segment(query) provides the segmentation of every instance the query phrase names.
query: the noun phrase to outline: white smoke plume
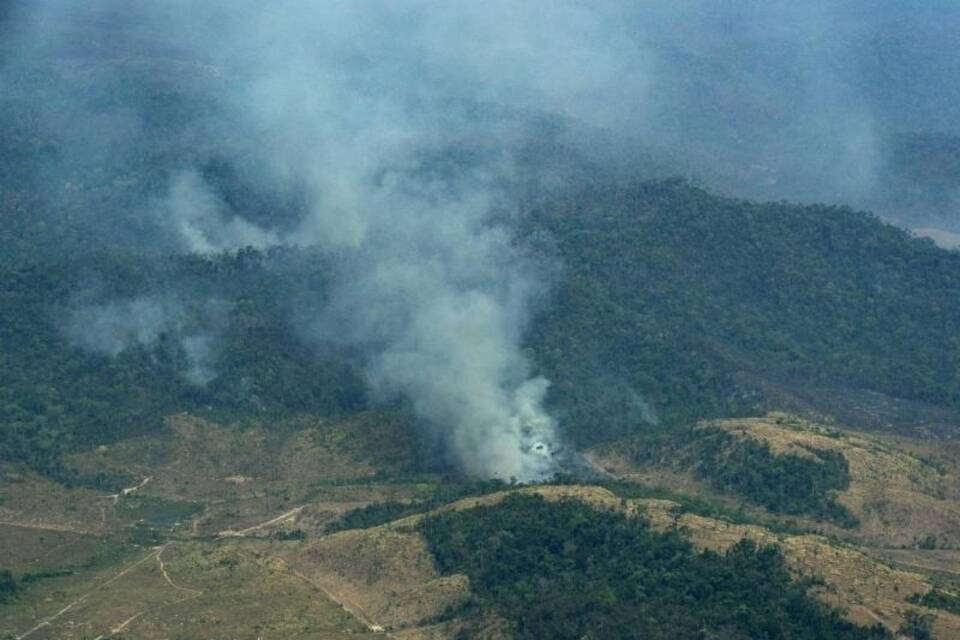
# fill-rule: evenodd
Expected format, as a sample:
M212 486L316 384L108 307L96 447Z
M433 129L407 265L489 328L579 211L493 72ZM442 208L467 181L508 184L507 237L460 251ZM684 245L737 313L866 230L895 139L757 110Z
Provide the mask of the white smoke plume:
M160 204L158 215L174 227L187 250L200 254L215 254L249 247L262 249L278 245L279 241L275 233L261 228L237 215L233 215L219 197L192 171L185 171L173 176L168 197Z
M212 116L184 123L181 140L147 141L151 148L188 147L162 198L143 203L181 250L209 253L282 244L319 248L333 258L338 270L331 294L306 330L314 339L359 353L376 396L406 396L429 428L442 434L452 457L464 468L479 475L535 479L551 473L556 425L542 408L548 382L535 376L520 347L534 301L550 284L513 236L513 211L503 188L519 171L518 153L532 124L547 117L561 123L584 151L603 158L610 140L666 151L710 185L751 196L863 203L877 187L880 129L909 118L915 126L958 127L956 76L956 39L939 27L957 16L956 4L933 0L923 9L893 3L762 0L550 1L494 0L478 3L425 0L361 0L350 2L219 0L123 1L38 0L20 4L16 45L22 58L50 56L61 77L37 103L38 116L74 154L65 161L82 166L88 157L138 157L144 149L122 147L151 118L150 106L132 97L104 116L90 78L144 76L175 91L197 94L216 106ZM260 189L296 196L302 215L279 222L270 210L240 214L204 176L200 166L214 157L242 166ZM151 339L151 310L116 308L91 323L106 326L101 350L112 352L127 340ZM920 102L900 97L914 72L895 74L877 60L924 60L929 42L940 71L928 71ZM15 89L25 70L7 64L0 81ZM83 36L90 24L105 25L114 43ZM55 165L42 176L60 176Z
M157 296L145 296L127 300L80 305L69 312L64 328L67 338L73 345L88 351L114 357L131 348L153 348L165 336L173 337L187 361L182 374L190 384L202 386L216 378L216 336L225 319L223 307L214 302L204 303L202 311L202 326L180 301L167 297Z
M453 456L462 468L481 476L537 480L553 472L550 455L557 445L554 424L542 407L548 381L529 377L529 365L519 349L531 299L542 284L505 229L489 225L490 204L480 197L460 201L438 196L436 201L394 193L383 200L392 215L364 217L365 234L353 249L342 250L341 273L325 313L316 321L315 329L324 340L361 348L368 355L367 368L371 386L379 396L408 396L418 414L433 428L442 432Z
M521 250L513 246L495 184L511 170L509 147L479 170L449 177L425 177L424 156L443 157L451 143L492 134L488 126L479 126L445 94L421 85L391 87L383 59L367 65L340 62L356 54L355 30L386 27L357 7L333 4L321 9L301 3L291 2L251 11L236 27L235 37L264 55L243 65L245 79L227 99L243 130L254 135L254 147L277 184L294 185L308 194L309 209L298 227L278 234L233 219L229 224L216 199L193 176L175 183L168 205L184 236L195 250L233 249L252 239L261 247L274 242L323 248L337 254L339 274L325 311L313 321L310 331L317 339L363 352L369 381L376 397L407 397L426 427L440 435L452 459L468 473L527 481L545 478L556 470L551 456L557 445L555 423L542 407L548 381L530 376L530 364L519 350L531 300L544 285ZM574 91L548 96L574 105L591 96ZM456 16L436 5L423 19L449 21ZM530 93L529 81L508 79L507 86L517 83ZM548 59L536 60L546 72ZM393 11L377 3L389 15Z
M320 248L336 256L337 275L325 309L306 329L317 340L362 353L372 393L378 398L407 398L426 428L439 435L453 461L470 474L528 481L546 478L556 470L551 454L558 447L555 424L542 405L549 382L530 374L530 365L520 348L531 301L544 287L534 264L515 246L498 184L510 176L510 132L477 123L462 101L494 96L436 90L435 83L403 85L394 78L390 60L397 53L407 65L436 42L398 41L389 21L415 19L430 31L455 27L460 14L438 5L414 3L400 12L385 3L362 5L285 2L270 4L230 3L212 43L183 24L170 31L186 38L182 45L209 60L234 80L216 98L244 138L218 151L252 155L275 188L304 192L307 208L294 228L264 227L235 215L198 173L189 169L174 176L167 196L157 206L186 249L200 254L282 244ZM487 85L494 92L526 91L520 106L556 99L558 109L587 108L596 97L589 90L590 76L582 76L583 88L558 91L529 85L542 74L558 72L541 50L520 69L504 65L505 83ZM449 148L462 143L473 145L489 135L497 135L495 158L470 169L444 174ZM479 68L463 87L477 87L479 78L505 63L527 36L518 32L515 44ZM102 309L112 328L125 329L123 309ZM366 53L357 38L369 44L381 37L390 51ZM218 9L211 4L190 12L212 20ZM521 30L534 24L535 13L523 10ZM154 325L145 313L148 328L133 335L149 334ZM496 25L486 24L483 31L492 34Z

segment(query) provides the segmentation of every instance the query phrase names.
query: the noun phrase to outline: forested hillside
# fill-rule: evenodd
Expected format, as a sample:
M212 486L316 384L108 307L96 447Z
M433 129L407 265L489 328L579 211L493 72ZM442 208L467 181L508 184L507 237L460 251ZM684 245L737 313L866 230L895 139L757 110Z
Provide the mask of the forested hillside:
M685 424L704 417L752 414L775 407L781 398L767 392L768 384L865 389L948 409L960 407L960 342L960 257L865 214L837 207L758 204L717 197L679 180L625 185L595 184L527 206L521 242L530 242L542 256L563 265L528 329L527 344L539 371L553 382L549 399L566 433L579 443L594 443L653 425ZM162 415L179 410L335 413L359 409L367 400L351 354L324 349L297 327L297 304L306 299L322 304L329 266L323 256L296 249L205 257L119 253L70 254L4 267L0 325L5 429L4 456L50 466L54 452L158 428ZM223 308L215 314L199 303L180 302L178 324L146 345L131 334L115 355L92 354L68 340L70 322L85 303L143 299L212 300ZM181 334L192 329L212 334L211 379L204 384L190 384Z
M321 312L337 256L295 247L190 256L162 204L179 172L194 172L218 204L225 225L240 220L278 230L294 228L305 214L304 194L294 182L280 186L266 179L265 167L216 97L233 82L119 13L91 11L76 23L64 22L57 47L5 68L0 126L0 420L7 435L0 444L0 456L54 470L59 452L160 428L162 416L178 410L258 416L290 412L343 413L366 406L362 354L334 348L303 321ZM448 108L467 112L473 127L415 155L404 170L426 185L480 172L509 158L513 169L495 190L515 243L548 273L523 338L534 369L552 382L548 402L566 437L582 446L653 427L690 424L700 418L757 414L777 407L830 414L841 408L852 425L886 428L949 427L960 414L960 258L866 213L834 206L752 202L723 197L681 179L649 180L686 164L650 148L586 153L576 136L614 140L617 132L583 129L559 116L486 103L450 103ZM885 168L889 182L949 201L956 179L956 139L946 134L891 134ZM512 130L508 151L477 134L491 127ZM147 331L133 320L147 310L165 318ZM130 39L111 46L90 33L115 33ZM0 55L11 56L18 44L0 43ZM122 57L130 46L143 57Z
M465 573L470 579L474 607L482 614L497 613L506 619L513 638L653 638L660 639L706 637L728 640L753 638L812 639L861 639L890 637L881 626L867 629L853 625L806 595L811 583L793 580L780 553L774 547L760 547L746 538L724 553L698 552L678 531L655 532L643 518L595 510L573 499L551 504L539 496L510 495L499 505L443 514L424 519L420 526L442 574Z
M781 401L766 385L800 389L811 386L850 390L865 389L943 407L958 407L960 348L956 338L960 316L960 254L944 251L872 216L840 207L761 204L719 197L678 180L622 186L589 185L560 201L534 207L529 220L531 232L549 234L566 267L552 304L532 327L530 341L546 374L554 380L554 400L582 440L595 440L646 422L678 423L706 416L752 413Z
M960 121L960 10L947 0L919 3L673 2L337 2L0 0L0 638L261 638L848 640L960 638L960 249Z
M302 412L333 416L364 407L363 382L347 362L326 355L298 340L288 321L291 316L290 300L301 290L324 287L324 267L307 254L242 252L212 259L197 257L147 258L141 255L107 255L5 269L0 276L0 397L5 435L0 446L0 457L59 474L58 454L158 430L165 415L184 410L219 413L237 419ZM112 317L87 319L83 314L89 302L114 301L145 301L144 314L155 313L153 299L174 306L175 320L154 326L144 340L141 326L96 326L96 321L111 323ZM209 363L214 378L200 385L190 379L187 333L204 336L211 335ZM119 341L110 353L82 348L69 334L82 329L97 339L100 331ZM213 314L207 304L216 304Z

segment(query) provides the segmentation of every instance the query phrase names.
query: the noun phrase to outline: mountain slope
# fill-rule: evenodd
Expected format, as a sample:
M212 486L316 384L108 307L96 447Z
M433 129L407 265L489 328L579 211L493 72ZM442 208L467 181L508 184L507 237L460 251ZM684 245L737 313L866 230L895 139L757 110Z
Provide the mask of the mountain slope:
M624 185L596 183L573 191L568 197L530 205L529 230L539 238L546 231L565 267L553 299L531 328L530 343L545 374L554 381L554 401L564 421L584 441L631 429L641 422L683 422L703 417L754 413L780 405L830 412L837 403L828 391L852 394L847 421L875 427L897 426L904 413L912 413L912 427L925 422L942 426L955 421L960 400L960 341L960 254L945 251L866 214L839 207L752 203L719 197L678 180ZM863 390L884 394L880 401L856 411Z
M772 408L838 416L854 426L886 429L919 428L951 431L960 413L960 256L862 213L835 207L752 203L722 198L680 181L610 185L590 183L570 195L527 204L522 237L542 259L563 265L528 328L526 344L539 372L553 382L549 400L566 434L576 443L591 444L653 425L687 424L701 418L759 414ZM14 436L5 440L3 456L53 468L60 449L91 445L159 427L164 415L183 410L339 413L365 407L356 355L324 349L298 328L298 316L323 304L328 258L292 249L263 254L253 251L208 258L103 255L69 257L58 265L26 266L4 270L0 324L5 423ZM112 357L82 351L65 328L87 302L111 305L173 299L181 319L144 344L133 334L119 335L120 353ZM193 330L211 335L213 380L201 387L189 382L191 363L183 347Z

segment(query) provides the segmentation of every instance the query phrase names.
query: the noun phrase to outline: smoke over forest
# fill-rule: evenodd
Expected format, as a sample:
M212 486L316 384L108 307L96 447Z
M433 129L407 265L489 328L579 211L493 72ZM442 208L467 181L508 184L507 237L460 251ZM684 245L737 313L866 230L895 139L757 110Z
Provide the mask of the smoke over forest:
M0 101L12 132L43 141L12 177L35 186L37 211L57 211L82 240L74 250L209 254L299 246L328 258L332 282L321 298L302 290L291 301L290 326L317 349L348 353L361 367L372 399L406 401L459 467L477 475L536 480L557 471L551 453L562 446L562 428L544 407L551 381L540 375L522 347L536 310L565 266L520 233L522 206L531 193L558 193L583 174L654 177L680 174L735 196L851 204L909 225L960 230L960 192L952 181L920 182L898 168L897 150L933 147L960 154L959 8L954 2L649 2L388 2L226 1L106 2L44 0L11 4L3 17ZM110 356L172 336L184 346L190 381L201 386L216 377L215 356L224 324L219 304L184 290L93 300L81 295L62 323L64 334L78 347ZM36 225L33 240L43 242L44 225Z

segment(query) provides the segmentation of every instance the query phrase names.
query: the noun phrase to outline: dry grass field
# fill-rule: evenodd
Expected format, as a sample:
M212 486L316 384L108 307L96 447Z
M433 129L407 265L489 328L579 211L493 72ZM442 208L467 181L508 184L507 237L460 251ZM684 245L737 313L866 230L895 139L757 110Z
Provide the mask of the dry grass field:
M467 599L471 588L465 575L440 576L417 526L421 513L376 526L326 534L326 525L350 509L378 502L419 500L429 495L439 478L405 472L410 453L377 451L370 442L404 440L397 423L370 415L353 424L312 423L305 418L294 427L273 430L257 425L239 429L180 414L169 419L167 436L125 442L76 456L71 462L80 471L107 470L134 478L132 485L115 494L83 488L68 488L24 472L0 480L0 541L5 565L19 575L37 575L15 600L0 606L0 638L63 639L263 638L304 639L383 637L429 640L454 637L463 623L450 613ZM779 546L796 575L822 577L815 597L841 608L850 620L897 630L910 610L932 616L936 638L960 638L960 616L911 604L908 598L935 589L953 591L960 578L960 507L950 449L935 450L920 442L859 434L774 413L762 419L714 421L709 426L767 442L774 451L808 455L809 448L840 450L849 462L851 484L837 498L857 515L862 525L838 539L824 523L810 523L810 533L782 531L700 515L668 499L623 499L604 486L550 485L509 489L540 494L549 500L578 499L602 509L617 509L648 518L656 528L682 527L699 548L723 549L744 537ZM694 478L669 470L641 469L609 453L593 459L626 481L655 480L684 492L715 497ZM438 509L470 509L502 500L508 490L454 501ZM490 618L481 634L492 639L502 635L502 624ZM938 549L919 549L915 543L919 534L935 536ZM303 538L285 539L280 534L301 533Z

